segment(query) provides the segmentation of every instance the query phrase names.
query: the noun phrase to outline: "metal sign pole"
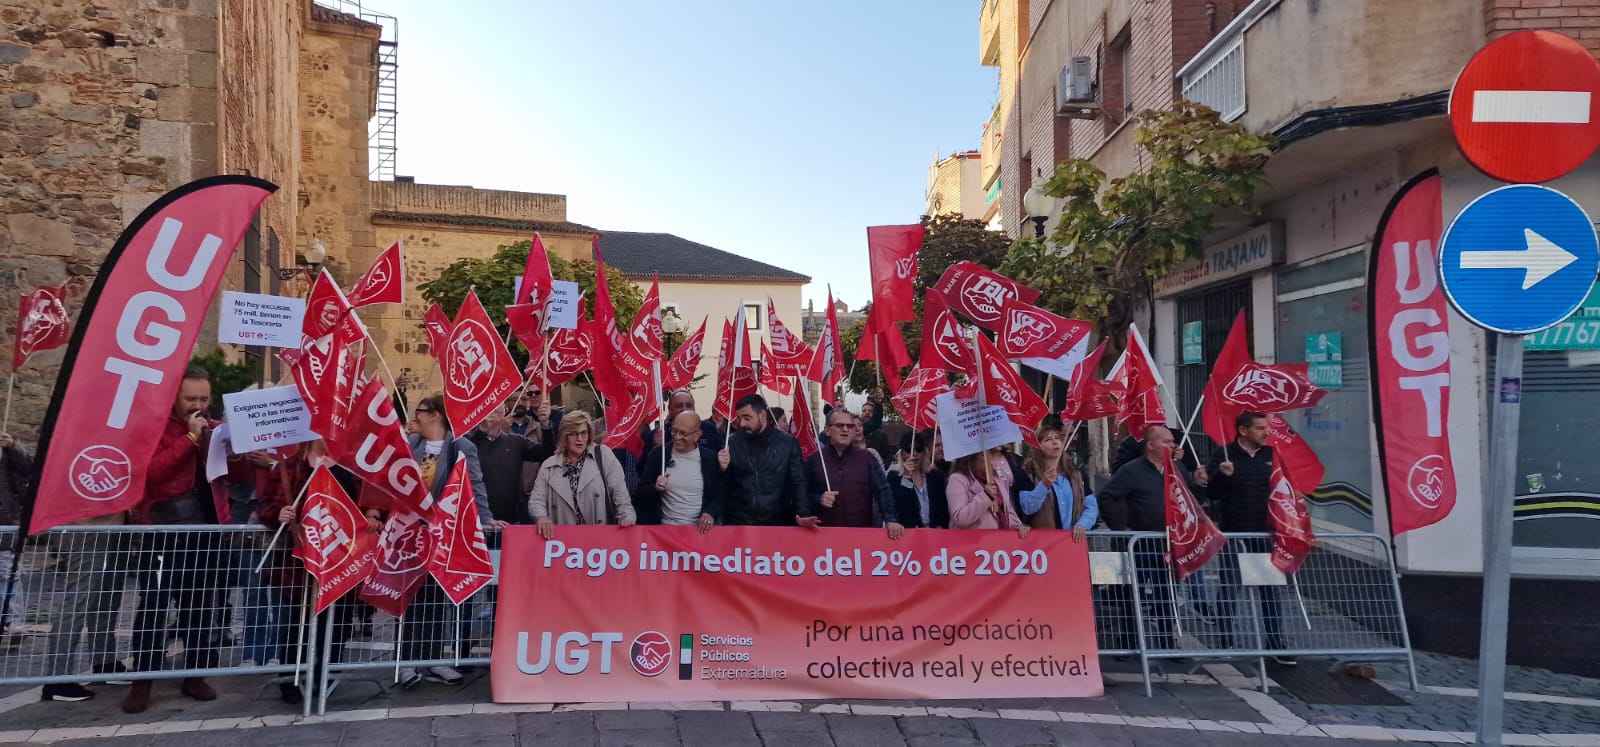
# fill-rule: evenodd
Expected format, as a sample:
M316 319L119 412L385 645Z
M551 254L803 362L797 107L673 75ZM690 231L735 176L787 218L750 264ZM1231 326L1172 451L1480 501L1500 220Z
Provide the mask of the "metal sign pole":
M1488 476L1485 482L1483 521L1484 550L1482 614L1480 640L1478 718L1477 743L1483 745L1502 745L1511 550L1513 529L1514 477L1517 457L1523 360L1523 336L1496 333L1497 357L1495 371L1496 397L1492 420Z

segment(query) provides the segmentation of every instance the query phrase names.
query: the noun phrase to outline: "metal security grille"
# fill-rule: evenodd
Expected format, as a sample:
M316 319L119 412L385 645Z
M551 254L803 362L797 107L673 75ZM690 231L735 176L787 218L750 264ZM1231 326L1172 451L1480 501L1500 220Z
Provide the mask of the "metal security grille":
M1246 278L1195 294L1179 298L1177 302L1177 328L1169 333L1179 337L1180 362L1177 366L1177 395L1182 413L1175 414L1173 418L1190 418L1202 394L1211 370L1226 340L1234 320L1241 309L1245 312L1247 329L1253 327L1251 280ZM1181 364L1181 337L1183 325L1197 321L1202 325L1203 361L1196 364ZM1205 436L1203 426L1197 420L1191 430L1191 443L1196 452L1195 457L1203 465L1215 447Z

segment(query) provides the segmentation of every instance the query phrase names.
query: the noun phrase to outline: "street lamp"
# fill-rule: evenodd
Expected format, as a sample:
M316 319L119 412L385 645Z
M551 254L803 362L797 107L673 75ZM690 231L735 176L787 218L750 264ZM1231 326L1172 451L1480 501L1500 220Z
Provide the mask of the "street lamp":
M687 326L674 308L668 307L662 312L661 324L663 333L664 353L669 356L674 352L671 348L671 342L674 335L685 330Z
M1055 199L1046 192L1044 184L1040 182L1033 185L1027 190L1022 199L1024 210L1028 218L1035 223L1035 238L1043 238L1045 234L1045 224L1055 205Z
M312 245L301 250L296 259L296 265L292 267L281 268L277 270L278 278L283 281L291 279L305 271L309 280L312 274L326 261L328 250L320 241L314 239Z

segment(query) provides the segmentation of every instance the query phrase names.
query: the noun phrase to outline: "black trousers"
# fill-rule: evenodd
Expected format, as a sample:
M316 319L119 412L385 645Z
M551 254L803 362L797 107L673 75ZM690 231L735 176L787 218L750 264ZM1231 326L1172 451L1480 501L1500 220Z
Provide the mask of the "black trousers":
M1245 587L1242 583L1239 560L1239 553L1271 553L1272 539L1265 537L1231 538L1221 551L1220 566L1223 599L1219 627L1222 632L1222 648L1234 648L1236 644L1249 647L1255 647L1253 636L1248 640L1233 640L1239 621L1249 620L1255 616L1248 600L1252 592L1260 603L1260 620L1262 632L1262 645L1268 649L1282 649L1287 648L1281 632L1281 607L1277 588L1270 586ZM1245 625L1246 630L1253 630L1255 625Z
M144 536L137 572L140 588L140 597L133 628L132 651L135 671L153 671L163 668L167 643L175 637L183 643L187 668L214 668L219 666L226 598L236 556L219 533L152 532Z

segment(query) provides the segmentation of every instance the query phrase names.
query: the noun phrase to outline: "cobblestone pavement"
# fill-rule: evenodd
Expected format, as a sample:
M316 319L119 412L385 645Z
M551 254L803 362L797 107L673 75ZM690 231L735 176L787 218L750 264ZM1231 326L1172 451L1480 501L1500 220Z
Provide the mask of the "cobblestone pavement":
M1379 665L1378 679L1408 704L1401 706L1341 707L1307 705L1276 686L1270 695L1258 692L1248 663L1173 667L1157 677L1153 697L1145 697L1133 661L1102 663L1116 684L1103 698L947 701L849 701L644 704L492 705L485 671L473 672L462 686L424 685L412 691L386 690L376 681L347 680L331 695L327 717L300 718L297 708L279 702L277 689L263 676L213 679L224 694L216 702L199 703L177 695L175 683L159 683L151 710L132 717L116 707L126 687L97 685L98 698L79 704L38 702L36 689L0 699L0 744L45 743L138 745L289 744L477 745L546 744L661 745L1100 745L1319 744L1338 739L1456 744L1471 741L1475 667L1471 661L1419 653L1422 693L1408 690L1403 667ZM1600 681L1514 667L1508 678L1513 694L1507 713L1508 743L1542 745L1600 745ZM1333 662L1307 659L1301 666L1328 668Z

